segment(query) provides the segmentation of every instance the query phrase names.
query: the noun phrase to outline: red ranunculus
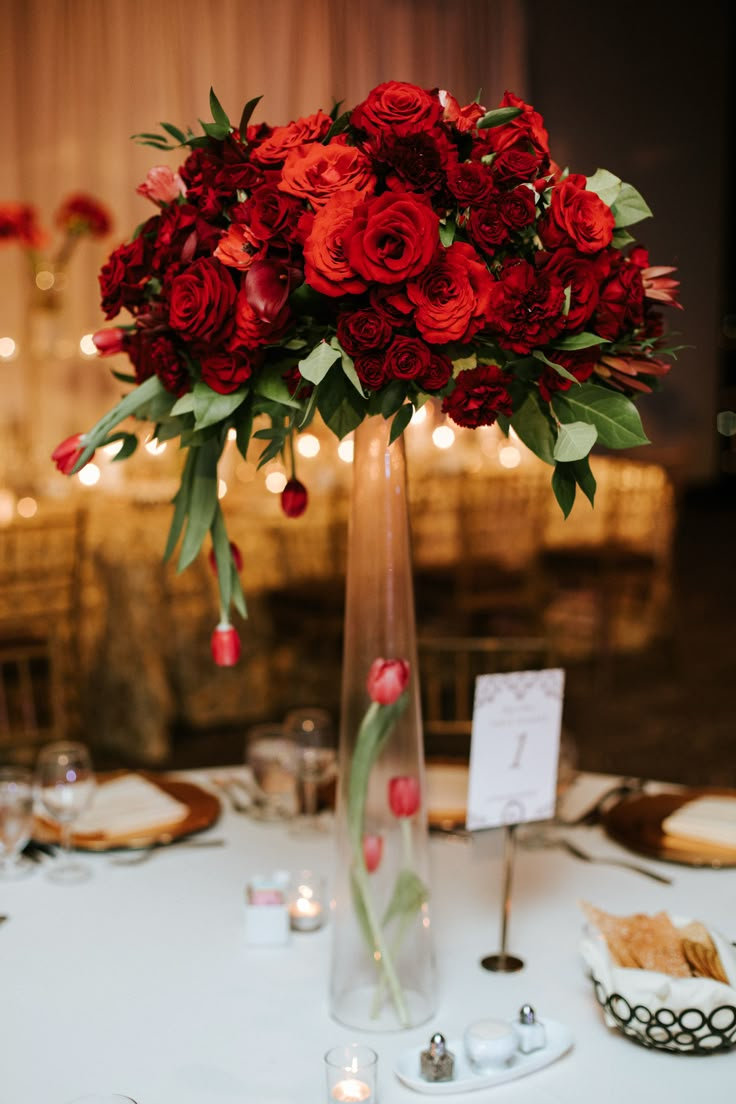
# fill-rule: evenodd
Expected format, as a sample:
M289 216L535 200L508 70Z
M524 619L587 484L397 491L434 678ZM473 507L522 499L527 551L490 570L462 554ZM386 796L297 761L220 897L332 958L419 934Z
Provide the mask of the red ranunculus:
M489 312L491 329L496 333L499 344L504 348L520 354L528 353L550 341L564 329L565 319L563 312L564 300L564 287L555 275L536 271L527 261L507 261L497 281L492 286Z
M76 464L84 451L83 436L78 433L62 441L54 450L51 457L57 468L62 474L71 475Z
M370 135L379 134L385 130L390 130L400 135L412 134L430 129L439 121L443 109L437 94L428 92L413 84L388 80L374 88L366 99L352 111L350 122L352 126L365 131Z
M366 685L369 696L373 702L383 705L389 705L394 704L406 689L409 681L410 669L408 662L398 658L378 658L373 661L368 674Z
M539 233L546 248L554 249L571 244L583 254L595 253L611 244L615 222L612 211L596 193L588 191L586 177L581 174L571 174L553 186L549 210L540 222Z
M308 503L308 493L306 487L298 479L289 479L281 493L281 505L283 513L290 518L297 518L304 514Z
M443 400L442 410L446 413L460 426L474 428L483 425L493 425L500 413L509 418L512 414L512 403L507 383L508 378L497 365L481 365L474 368L461 371L455 381L455 386L450 395Z
M247 357L241 352L215 352L200 359L201 375L201 380L205 383L214 391L221 394L227 394L235 391L240 387L251 377L253 368Z
M92 336L92 340L99 355L104 357L117 354L125 350L126 332L118 327L113 327L108 329L103 329L95 332Z
M420 806L420 789L418 780L413 776L395 776L388 781L388 800L392 813L399 818L408 818L414 816Z
M290 152L286 159L278 186L280 190L308 201L315 210L322 208L335 193L347 189L352 189L364 195L373 192L376 182L370 160L357 148L336 142L324 147L321 143L297 147Z
M368 873L372 873L376 871L380 865L383 852L383 837L376 834L364 834L363 839L363 856L366 869Z
M225 667L235 666L241 654L241 645L239 637L234 627L227 622L221 622L214 630L211 639L211 651L214 661L218 666Z
M201 344L225 340L233 326L233 308L236 297L236 289L228 269L214 258L200 258L172 281L168 320L172 328L184 336Z
M363 200L362 194L352 189L335 194L318 212L304 243L305 277L307 284L315 290L331 297L360 293L366 289L366 284L349 262L345 247L344 234L351 222L356 208Z
M385 354L385 366L386 374L389 379L396 379L411 380L421 376L429 369L431 353L426 344L421 339L399 335L395 337Z
M427 201L412 193L387 192L356 207L353 218L344 231L346 253L352 268L368 281L384 284L399 283L419 274L427 267L437 247L439 219Z
M359 353L382 348L388 344L392 336L392 329L386 320L374 310L368 309L361 309L348 313L340 315L337 322L337 335L343 349L352 357Z
M255 145L252 151L252 160L268 168L274 168L282 164L290 151L296 147L319 141L325 136L332 123L331 117L320 110L315 114L297 119L286 125L273 127L268 135Z
M485 264L481 261L473 247L467 243L455 242L446 249L438 251L429 267L416 279L407 283L407 295L416 308L414 319L418 330L428 342L441 345L454 341L467 341L483 326L487 313L493 281Z
M232 267L242 271L247 271L255 261L264 258L268 244L259 240L249 226L234 221L222 236L213 255L225 266Z

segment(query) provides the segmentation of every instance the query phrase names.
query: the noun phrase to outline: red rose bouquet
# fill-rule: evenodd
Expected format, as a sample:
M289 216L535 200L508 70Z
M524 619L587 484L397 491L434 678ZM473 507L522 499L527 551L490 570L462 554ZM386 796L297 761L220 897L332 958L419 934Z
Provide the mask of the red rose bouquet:
M187 453L166 555L181 541L179 567L189 565L210 533L218 570L223 628L229 625L230 604L246 612L217 495L217 464L230 428L244 456L252 436L263 442L261 464L281 454L292 459L285 511L293 516L306 506L306 492L293 469L293 439L317 413L340 438L371 414L391 419L392 439L402 433L416 408L433 399L459 426L511 425L529 448L553 467L552 486L563 511L570 512L578 485L592 503L595 487L587 457L596 440L609 449L647 443L633 398L656 387L676 350L666 344L658 306L677 305L678 284L670 267L653 266L628 229L652 213L636 189L602 168L590 177L562 170L552 161L541 115L509 92L495 111L474 103L463 107L447 92L387 81L351 111L317 112L282 126L253 125L253 99L235 127L212 92L212 121L203 123L201 136L163 123L163 132L136 136L157 150L186 150L179 172L154 167L139 189L158 209L112 254L100 274L103 309L109 320L126 310L129 320L95 336L101 355L126 351L135 371L123 379L135 387L96 426L65 450L77 471L99 446L122 436L122 458L136 447L135 435L115 429L129 415L153 421L160 441L179 437Z

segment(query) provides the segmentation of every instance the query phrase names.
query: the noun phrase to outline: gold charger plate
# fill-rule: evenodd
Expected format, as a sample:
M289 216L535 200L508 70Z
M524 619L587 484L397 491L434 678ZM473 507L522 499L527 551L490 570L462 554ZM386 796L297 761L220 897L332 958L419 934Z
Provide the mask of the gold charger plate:
M426 762L425 777L427 789L427 817L429 826L449 831L454 828L464 827L466 818L466 803L468 784L468 762L446 759L434 759Z
M72 845L78 850L101 852L120 849L140 849L159 844L166 844L211 827L218 819L222 808L218 797L194 783L137 770L139 775L187 807L187 812L184 817L168 825L160 825L148 832L129 833L118 835L72 835ZM59 842L59 827L43 817L36 817L33 836L37 842L54 844ZM127 772L117 772L97 777L100 785Z
M688 865L714 868L736 866L736 848L668 834L662 828L663 821L686 803L700 797L731 797L736 801L736 790L708 787L658 793L636 795L624 799L602 814L602 822L605 831L612 839L633 851L656 859Z

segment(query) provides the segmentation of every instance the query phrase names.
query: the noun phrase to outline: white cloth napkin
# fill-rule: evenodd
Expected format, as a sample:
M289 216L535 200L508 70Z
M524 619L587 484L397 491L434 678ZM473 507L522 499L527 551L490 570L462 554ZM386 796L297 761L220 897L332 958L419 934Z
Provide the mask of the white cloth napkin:
M147 833L176 824L188 815L188 807L140 775L131 773L101 784L97 789L92 805L77 820L74 827L74 836L116 837Z
M664 831L667 835L725 846L736 847L736 798L726 796L700 797L689 801L663 820L662 825Z

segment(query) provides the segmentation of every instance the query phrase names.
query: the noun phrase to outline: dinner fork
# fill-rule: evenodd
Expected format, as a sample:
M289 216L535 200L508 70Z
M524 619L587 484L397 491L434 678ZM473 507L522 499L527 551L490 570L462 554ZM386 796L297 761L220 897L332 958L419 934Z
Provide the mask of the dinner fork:
M579 860L593 864L602 864L615 866L635 872L663 884L672 885L672 879L641 865L623 859L593 856L566 838L562 837L549 837L543 838L537 837L529 840L526 845L532 848L536 846L547 848L559 847L565 850L571 855Z
M224 846L225 842L222 838L189 839L167 843L163 841L155 842L139 850L113 855L110 859L110 864L118 866L136 866L148 861L158 849L168 847L202 849Z

